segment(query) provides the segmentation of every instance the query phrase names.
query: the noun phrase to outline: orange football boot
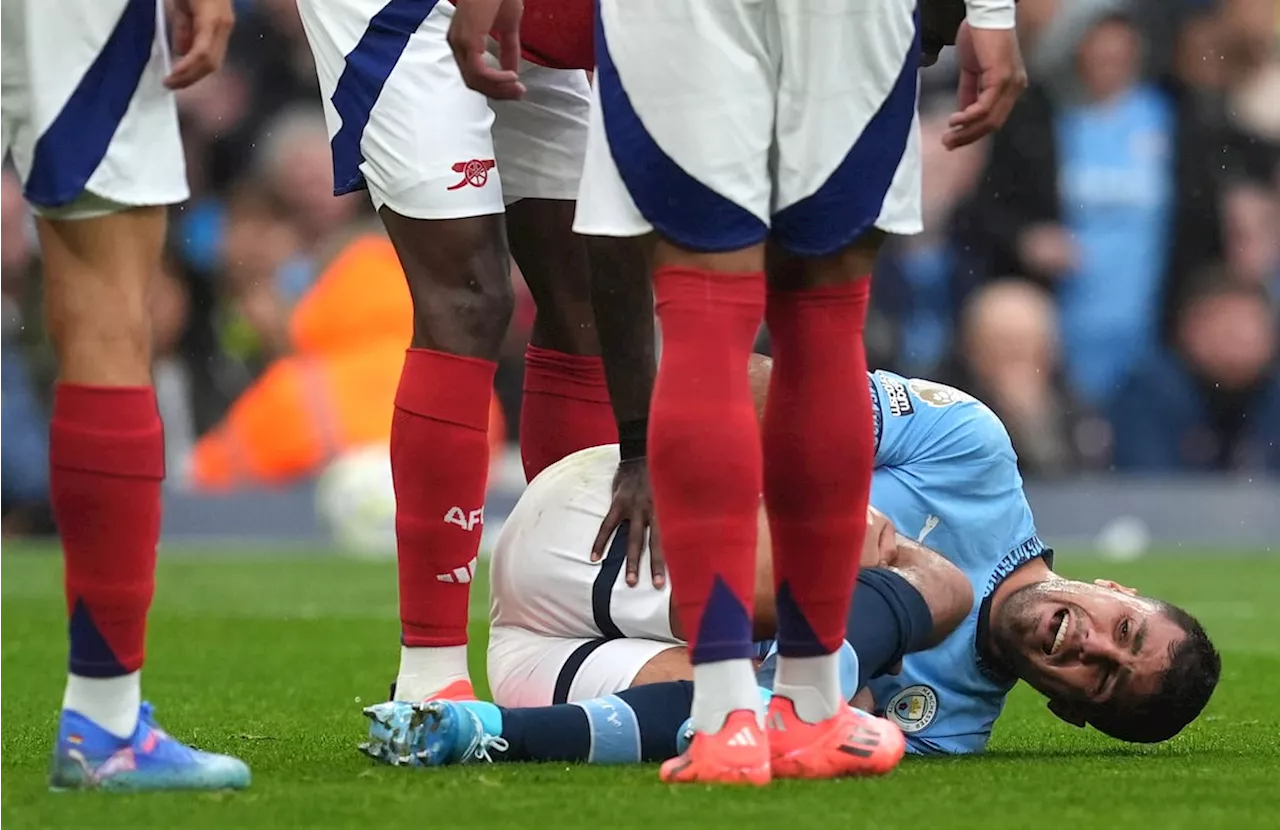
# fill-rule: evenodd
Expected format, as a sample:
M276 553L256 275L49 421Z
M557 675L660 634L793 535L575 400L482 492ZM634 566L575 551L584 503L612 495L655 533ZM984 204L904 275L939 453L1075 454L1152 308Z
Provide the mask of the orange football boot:
M878 718L847 706L840 713L817 724L806 723L797 716L792 701L775 695L770 702L766 720L772 775L778 778L824 779L840 777L885 775L896 766L905 752L905 738L898 727L885 719Z
M458 679L425 698L423 702L428 702L436 700L461 701L477 701L472 683L469 679Z
M666 783L709 783L765 785L771 781L769 748L765 732L759 727L755 712L748 710L737 710L728 715L721 729L715 733L696 732L684 754L665 762L660 769L660 779Z

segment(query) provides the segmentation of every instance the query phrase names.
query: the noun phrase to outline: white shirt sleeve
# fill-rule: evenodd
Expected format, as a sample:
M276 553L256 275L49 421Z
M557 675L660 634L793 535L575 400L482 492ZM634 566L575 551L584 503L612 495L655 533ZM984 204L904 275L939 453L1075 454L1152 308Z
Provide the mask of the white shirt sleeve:
M1014 29L1016 24L1016 11L1015 0L966 0L966 20L972 28L987 29Z

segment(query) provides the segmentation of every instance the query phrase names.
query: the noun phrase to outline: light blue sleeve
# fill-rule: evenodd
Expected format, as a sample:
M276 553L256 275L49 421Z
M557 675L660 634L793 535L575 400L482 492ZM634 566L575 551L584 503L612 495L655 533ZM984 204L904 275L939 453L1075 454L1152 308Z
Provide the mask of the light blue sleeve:
M944 756L978 754L984 752L990 736L989 733L973 733L937 738L926 738L910 735L906 735L906 747L909 754L920 756Z

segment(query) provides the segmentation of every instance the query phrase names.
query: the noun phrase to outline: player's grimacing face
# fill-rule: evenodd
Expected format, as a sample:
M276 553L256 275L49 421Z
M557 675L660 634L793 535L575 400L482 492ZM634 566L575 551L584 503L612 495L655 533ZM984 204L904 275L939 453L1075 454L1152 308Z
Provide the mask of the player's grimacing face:
M1118 706L1158 692L1164 670L1169 666L1171 648L1185 633L1161 611L1160 605L1116 584L1100 580L1093 584L1069 580L1052 580L1027 586L1008 598L998 621L996 635L1002 653L1013 665L1019 676L1054 701L1091 706Z

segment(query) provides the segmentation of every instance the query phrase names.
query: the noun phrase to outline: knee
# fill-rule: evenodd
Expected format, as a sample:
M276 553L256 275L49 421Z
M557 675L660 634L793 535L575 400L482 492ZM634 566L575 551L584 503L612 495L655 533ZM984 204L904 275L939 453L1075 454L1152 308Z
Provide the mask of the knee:
M432 262L405 266L413 301L414 323L414 346L466 356L495 360L514 310L515 301L509 261L504 245L483 244L454 256L443 250Z
M53 279L46 280L45 311L47 330L59 363L60 375L65 381L101 385L143 385L149 383L152 339L148 291L141 280L138 285L122 285L117 281L97 282L90 277L72 282Z
M771 289L785 291L810 290L846 284L869 277L873 270L877 257L887 235L873 227L844 248L825 256L809 258L796 257L777 245L770 245L767 257L767 270Z

